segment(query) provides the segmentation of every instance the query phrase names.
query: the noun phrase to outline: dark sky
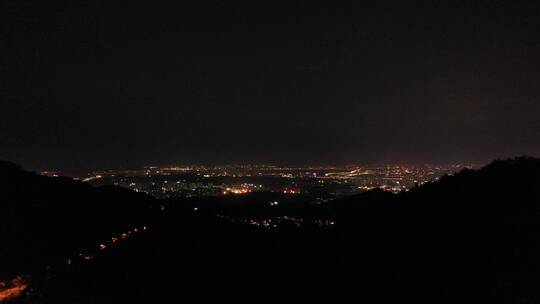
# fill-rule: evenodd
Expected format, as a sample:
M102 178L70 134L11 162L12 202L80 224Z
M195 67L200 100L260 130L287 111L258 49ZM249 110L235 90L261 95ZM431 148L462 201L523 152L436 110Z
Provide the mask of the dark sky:
M348 163L486 161L493 158L526 154L540 156L540 4L534 1L373 1L365 6L327 2L325 6L290 1L278 2L193 1L193 3L148 1L143 5L128 1L14 1L1 1L0 14L0 42L2 55L0 69L0 157L12 160L32 169L56 168L73 172L93 168L137 166L147 164L222 163L329 164Z

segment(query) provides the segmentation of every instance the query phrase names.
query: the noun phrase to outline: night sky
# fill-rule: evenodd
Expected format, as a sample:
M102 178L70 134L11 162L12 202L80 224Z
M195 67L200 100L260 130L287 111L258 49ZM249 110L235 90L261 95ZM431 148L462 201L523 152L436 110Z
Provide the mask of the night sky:
M372 3L363 6L328 2L325 6L284 2L195 1L191 3L150 1L141 6L134 2L90 1L14 1L0 3L0 157L17 162L30 169L57 169L73 172L109 167L114 168L156 164L219 164L242 163L315 164L487 161L492 159L526 154L540 156L540 4L536 1L360 1Z

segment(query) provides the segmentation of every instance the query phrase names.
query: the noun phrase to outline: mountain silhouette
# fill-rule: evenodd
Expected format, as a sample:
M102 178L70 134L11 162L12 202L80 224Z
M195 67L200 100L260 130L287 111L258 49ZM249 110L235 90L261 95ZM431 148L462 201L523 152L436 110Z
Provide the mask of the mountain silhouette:
M147 195L112 186L94 187L67 177L48 177L25 171L19 166L10 162L0 161L0 212L2 220L0 222L0 237L4 245L0 249L0 278L21 273L40 271L79 250L126 229L143 224L158 207L154 199Z
M395 293L414 298L445 300L449 302L476 297L476 300L495 299L511 302L537 302L540 294L534 282L539 272L540 250L540 190L540 159L522 157L501 161L495 161L480 170L465 170L459 173L396 195L383 193L379 191L342 199L333 204L341 224L339 228L344 244L347 258L345 264L354 278L365 278L367 272L385 284L362 282L373 287L370 291L379 290L382 296L389 285ZM350 287L362 283L353 280Z

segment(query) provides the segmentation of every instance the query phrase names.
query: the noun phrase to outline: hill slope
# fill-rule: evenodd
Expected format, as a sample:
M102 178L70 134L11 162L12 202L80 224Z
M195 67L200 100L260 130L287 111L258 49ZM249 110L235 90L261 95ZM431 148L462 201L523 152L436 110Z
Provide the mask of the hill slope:
M96 188L69 178L61 177L55 178L42 176L26 171L14 164L7 162L0 162L0 237L4 245L0 247L0 278L16 274L41 271L43 267L73 252L119 232L147 221L158 205L152 197L116 187L104 187Z
M398 195L387 195L380 193L373 193L362 196L346 198L334 203L340 218L340 232L345 245L346 263L353 274L358 278L368 273L385 284L375 284L372 290L378 290L383 294L385 287L392 286L396 292L413 296L433 297L439 300L441 295L458 300L462 297L475 295L480 299L493 297L513 302L538 301L540 294L535 283L540 270L540 159L518 158L504 161L496 161L477 171L467 170Z

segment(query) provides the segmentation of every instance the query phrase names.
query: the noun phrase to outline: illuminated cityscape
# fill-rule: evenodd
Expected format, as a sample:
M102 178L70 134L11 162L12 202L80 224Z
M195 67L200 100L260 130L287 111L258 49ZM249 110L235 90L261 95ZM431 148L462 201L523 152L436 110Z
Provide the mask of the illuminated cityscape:
M455 164L451 165L395 165L367 166L351 165L339 167L335 166L301 167L287 167L264 165L190 166L146 167L136 170L111 170L92 172L88 176L77 178L83 181L96 186L105 185L114 185L149 194L159 198L181 198L228 195L238 195L256 192L270 192L294 195L310 194L316 195L319 200L324 200L362 192L377 188L396 193L402 191L406 191L412 187L436 180L445 175L451 175L464 169L478 167L474 164Z

